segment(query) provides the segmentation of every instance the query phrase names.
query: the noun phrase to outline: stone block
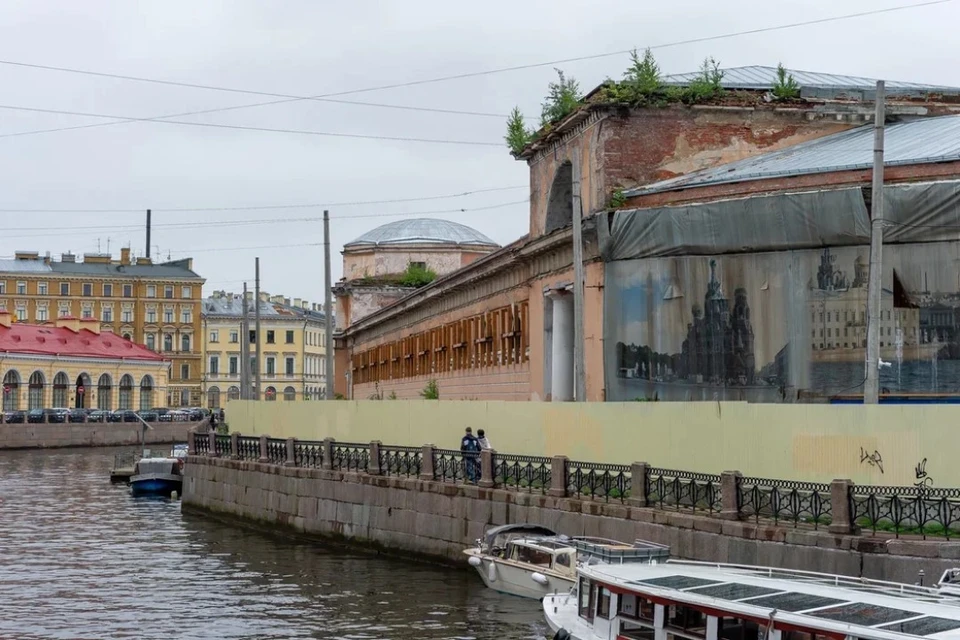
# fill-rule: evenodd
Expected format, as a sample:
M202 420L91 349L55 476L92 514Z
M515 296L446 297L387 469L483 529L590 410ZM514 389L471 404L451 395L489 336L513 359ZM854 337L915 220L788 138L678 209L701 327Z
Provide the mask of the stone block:
M677 512L664 512L658 521L670 526L680 529L694 529L697 517L689 513Z
M653 508L632 508L629 513L630 518L639 522L647 523L651 523L655 522L656 512Z
M785 542L786 538L786 531L783 527L771 525L761 525L756 528L756 539L759 540L771 542Z
M756 527L754 524L735 521L724 521L722 527L722 534L736 538L751 540L756 538Z
M924 541L895 539L887 542L887 552L892 555L907 556L918 558L940 558L940 544L935 541Z
M861 553L880 554L887 553L887 540L885 539L868 536L859 536L852 539L851 544L851 550Z
M694 529L698 531L702 531L714 534L719 534L722 532L723 522L722 520L713 518L700 516L695 518L694 523Z
M955 560L960 559L960 543L952 542L939 543L939 557L943 559Z
M817 542L819 537L817 533L803 530L793 529L786 531L785 538L785 543L796 546L810 546L817 547Z
M629 509L626 505L617 503L604 504L601 510L601 515L608 518L614 518L627 519L629 514Z
M819 534L817 538L817 545L822 548L829 549L836 549L848 551L852 548L852 543L855 538L851 536L847 536L826 534Z

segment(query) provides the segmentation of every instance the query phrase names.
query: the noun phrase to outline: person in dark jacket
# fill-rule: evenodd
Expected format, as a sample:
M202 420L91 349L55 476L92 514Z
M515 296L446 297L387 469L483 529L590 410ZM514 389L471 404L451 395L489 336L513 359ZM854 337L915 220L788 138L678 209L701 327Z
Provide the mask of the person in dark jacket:
M472 483L476 483L479 478L479 460L480 444L477 438L473 435L471 427L466 427L464 436L462 437L460 449L464 463L464 468L466 479Z

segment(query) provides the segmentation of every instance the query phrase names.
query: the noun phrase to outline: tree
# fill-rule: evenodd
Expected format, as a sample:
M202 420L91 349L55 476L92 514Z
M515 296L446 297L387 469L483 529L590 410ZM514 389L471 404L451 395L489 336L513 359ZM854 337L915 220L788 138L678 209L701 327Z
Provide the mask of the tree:
M541 121L541 127L561 120L575 110L580 104L582 96L580 92L578 82L572 78L567 78L562 70L555 69L558 75L558 81L549 83L547 96L542 104Z
M662 85L659 67L650 49L646 48L642 59L635 48L631 53L631 65L624 74L624 84L637 96L650 96L661 90Z
M512 112L507 122L507 132L505 139L510 150L514 155L519 155L532 140L533 133L526 128L524 118L518 107L515 107Z
M785 100L797 98L800 94L800 86L792 75L788 73L782 63L778 63L777 72L777 79L773 86L772 91L775 98L779 100Z

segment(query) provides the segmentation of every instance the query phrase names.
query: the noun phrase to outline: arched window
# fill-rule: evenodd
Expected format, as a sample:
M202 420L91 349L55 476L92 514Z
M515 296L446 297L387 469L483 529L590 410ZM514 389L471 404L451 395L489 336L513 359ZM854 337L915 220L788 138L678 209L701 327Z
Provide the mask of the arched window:
M118 408L122 410L128 410L133 408L133 391L134 381L131 375L126 374L120 379L119 390L119 404Z
M91 405L89 399L92 393L92 384L90 376L86 373L81 373L77 378L75 385L75 408L87 408Z
M132 340L132 334L131 334L128 332L127 332L123 334L123 339L128 341Z
M3 379L3 409L7 411L19 410L19 394L20 378L19 373L15 370L10 370L5 375Z
M190 347L191 339L190 335L181 335L181 352L190 352Z
M208 389L207 396L207 400L208 408L212 409L220 407L220 390L217 386L213 386Z
M45 379L41 371L36 371L29 377L28 388L28 409L40 409L44 408L43 404L44 398L44 385Z
M265 396L266 401L276 401L276 390L273 386L266 387Z
M101 410L112 410L112 380L109 374L103 373L98 380L97 397L97 408Z
M231 386L228 390L228 400L239 400L240 396L240 391L239 387L235 386Z
M66 373L60 372L56 374L53 383L52 407L56 408L68 408L68 395L69 379Z
M173 336L170 334L163 334L163 351L168 352L173 351Z
M284 401L292 401L296 400L296 392L295 387L289 386L284 389Z
M145 375L142 379L140 385L140 410L147 410L153 408L154 398L154 382L151 376Z
M572 166L571 162L564 162L557 171L552 184L546 211L544 233L547 234L571 224L573 217L572 188L573 183Z

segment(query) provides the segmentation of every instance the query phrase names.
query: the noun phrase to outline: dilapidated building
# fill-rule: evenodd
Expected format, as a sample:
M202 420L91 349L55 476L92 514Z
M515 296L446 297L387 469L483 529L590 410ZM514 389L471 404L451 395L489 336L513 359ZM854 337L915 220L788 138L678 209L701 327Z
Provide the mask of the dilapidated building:
M584 313L586 400L741 398L768 401L791 401L856 388L855 370L863 371L862 340L854 336L864 300L854 285L869 239L869 195L874 79L794 72L801 94L788 102L771 99L775 68L752 67L725 70L723 97L704 103L633 108L603 102L600 88L587 96L583 105L518 154L530 167L530 233L346 326L337 341L338 391L360 399L378 391L414 398L430 379L436 379L443 398L573 400L572 197L574 163L581 178L585 271ZM890 125L887 179L891 225L888 236L892 268L885 263L884 361L899 354L902 387L904 353L913 348L925 358L945 356L954 347L924 347L934 334L932 311L924 313L920 300L950 306L946 291L960 292L960 272L946 255L960 248L946 221L957 214L952 184L960 174L960 89L888 82L887 114ZM664 78L676 86L692 81L689 75ZM821 368L817 362L837 362L843 366Z

